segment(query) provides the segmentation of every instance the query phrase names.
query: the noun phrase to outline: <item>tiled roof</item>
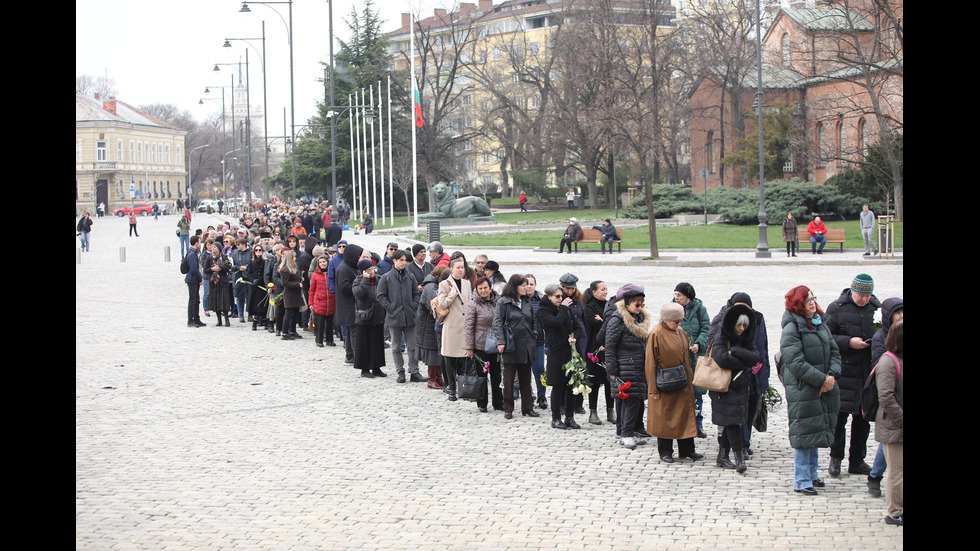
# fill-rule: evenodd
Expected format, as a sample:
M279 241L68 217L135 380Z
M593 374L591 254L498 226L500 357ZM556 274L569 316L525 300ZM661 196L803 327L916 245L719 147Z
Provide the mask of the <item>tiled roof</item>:
M122 101L116 100L116 113L114 114L104 109L103 100L79 94L76 94L76 122L87 121L116 121L134 124L172 128L172 126L140 111Z
M843 10L831 8L794 8L788 7L781 10L788 16L806 29L812 31L844 31L849 29L852 23L857 31L874 31L874 25L856 10L849 10L851 17L845 17Z

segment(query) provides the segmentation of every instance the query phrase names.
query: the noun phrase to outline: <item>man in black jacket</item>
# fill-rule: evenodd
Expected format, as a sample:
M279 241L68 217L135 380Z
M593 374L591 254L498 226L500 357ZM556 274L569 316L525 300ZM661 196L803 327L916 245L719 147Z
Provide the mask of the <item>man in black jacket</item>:
M869 274L860 274L854 278L850 287L843 290L839 297L826 308L828 327L840 351L842 375L837 382L840 387L841 402L828 472L833 476L840 475L846 440L847 417L852 417L848 473L868 475L871 470L864 460L866 456L866 444L870 431L870 423L863 418L860 409L860 392L871 370L871 341L876 329L873 318L875 311L882 305L873 294L874 282Z
M198 235L190 236L190 248L186 256L187 263L189 268L185 278L188 290L187 327L201 327L205 325L200 319L200 289L203 282L203 278L200 267L198 254L200 249L200 238Z

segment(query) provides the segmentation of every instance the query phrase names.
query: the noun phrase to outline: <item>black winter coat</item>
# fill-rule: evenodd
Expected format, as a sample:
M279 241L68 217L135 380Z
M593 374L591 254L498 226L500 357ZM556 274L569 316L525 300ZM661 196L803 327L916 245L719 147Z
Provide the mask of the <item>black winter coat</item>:
M761 360L755 345L756 320L755 311L741 304L729 308L722 323L722 327L715 335L712 350L712 356L720 368L731 370L733 379L726 393L710 391L712 410L712 423L721 426L739 426L747 423L748 402L751 371ZM749 319L751 325L740 335L735 334L735 323L738 317L744 313Z
M555 306L550 299L546 298L540 302L538 313L538 320L545 333L545 342L547 349L547 362L546 366L547 380L551 386L567 384L566 377L562 366L571 360L572 354L571 346L568 340L570 334L575 334L576 338L581 338L577 329L570 310L567 306Z
M605 335L605 351L606 369L608 374L632 383L629 393L631 398L646 400L648 393L645 359L647 343L646 337L649 332L649 315L646 309L641 309L639 314L635 315L628 312L623 300L616 303L616 310L606 318Z
M355 319L355 325L384 325L386 313L384 308L378 303L377 296L377 284L380 278L366 278L360 273L355 279L352 285L352 289L355 299L355 306L356 310L366 310L373 307L374 316L373 323L366 323Z
M355 325L355 317L354 313L355 303L352 286L354 281L361 273L357 268L357 263L364 249L356 244L350 243L345 249L342 262L337 268L335 274L335 281L336 291L335 296L337 304L334 323L343 326L350 326Z
M504 319L512 330L515 343L513 352L503 352L502 357L502 363L509 364L528 364L537 358L536 331L536 322L530 301L525 298L519 308L512 298L505 296L498 300L495 310L493 325L494 338L498 344L505 342L504 329Z
M850 348L849 342L852 337L859 337L865 340L872 339L876 330L873 318L875 311L882 305L873 294L867 306L859 307L852 301L850 288L845 288L836 301L828 306L826 312L826 323L840 352L841 376L838 380L841 396L840 412L860 414L860 392L871 371L872 348L854 349Z

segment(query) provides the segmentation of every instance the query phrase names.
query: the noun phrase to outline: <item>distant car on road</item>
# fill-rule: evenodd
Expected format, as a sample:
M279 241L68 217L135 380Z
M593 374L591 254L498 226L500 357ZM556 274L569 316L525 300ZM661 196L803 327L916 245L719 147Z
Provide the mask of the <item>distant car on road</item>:
M118 208L113 211L114 215L121 217L129 215L131 211L135 211L135 213L142 216L146 216L152 213L152 205L145 203L137 203L124 207Z
M197 208L197 212L202 213L207 212L207 207L210 205L213 211L217 212L217 204L213 201L209 199L205 199L200 202Z

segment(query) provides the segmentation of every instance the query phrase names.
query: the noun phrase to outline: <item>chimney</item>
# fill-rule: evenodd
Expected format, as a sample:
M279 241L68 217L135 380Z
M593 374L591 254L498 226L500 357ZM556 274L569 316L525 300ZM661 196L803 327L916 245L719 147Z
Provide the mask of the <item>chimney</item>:
M103 100L103 109L113 114L117 114L117 104L116 99L113 95L106 100Z
M446 16L447 10L442 8L438 8L434 9L434 16L438 19L442 19Z
M406 28L410 26L411 24L411 14L407 13L402 13L401 16L401 26Z
M459 9L461 14L466 14L472 11L476 8L476 4L464 2L459 4Z
M492 8L493 4L493 0L478 0L478 7L480 10L484 10Z

